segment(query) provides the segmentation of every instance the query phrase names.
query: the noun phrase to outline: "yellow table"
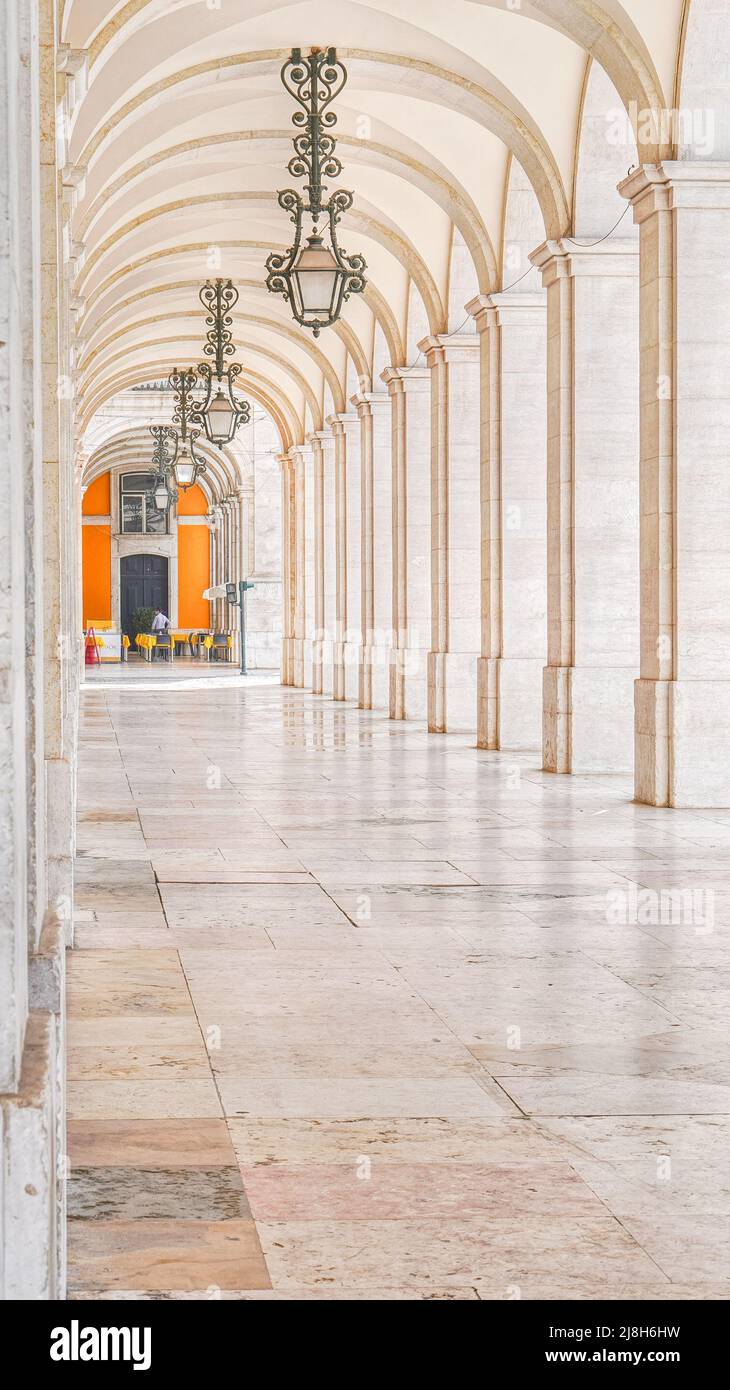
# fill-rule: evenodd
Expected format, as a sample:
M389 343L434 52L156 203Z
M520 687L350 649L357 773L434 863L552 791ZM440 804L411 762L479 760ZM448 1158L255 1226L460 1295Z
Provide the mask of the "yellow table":
M191 635L188 631L176 630L169 633L173 645L177 644L188 645L190 644Z
M157 639L153 634L138 633L135 638L135 642L147 661L151 661L151 656L153 648L157 645Z

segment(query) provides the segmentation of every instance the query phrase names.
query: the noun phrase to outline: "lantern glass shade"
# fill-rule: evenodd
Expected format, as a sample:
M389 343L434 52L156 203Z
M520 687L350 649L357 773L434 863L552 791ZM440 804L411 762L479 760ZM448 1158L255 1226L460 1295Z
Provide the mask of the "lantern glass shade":
M170 497L166 481L162 479L156 483L153 492L153 496L156 508L161 511L165 511L169 505Z
M321 237L312 234L308 239L291 272L292 287L296 310L303 319L327 319L333 314L340 280L343 273L339 267L331 249L325 246Z
M190 454L187 444L182 444L180 450L173 466L176 484L183 490L189 488L195 481L197 469L195 463Z
M229 441L233 436L235 430L236 412L229 397L224 392L220 381L216 393L205 411L205 420L208 436L211 441L216 443Z

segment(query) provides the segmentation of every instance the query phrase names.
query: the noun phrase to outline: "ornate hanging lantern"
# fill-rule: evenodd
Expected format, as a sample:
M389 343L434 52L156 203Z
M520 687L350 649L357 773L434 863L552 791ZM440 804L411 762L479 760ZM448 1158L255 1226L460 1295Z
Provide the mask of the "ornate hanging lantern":
M150 432L155 440L152 457L152 466L155 471L153 487L150 494L158 510L166 511L178 500L178 491L171 486L170 478L173 456L174 442L177 438L175 430L170 426L150 426Z
M207 392L205 401L197 406L191 418L203 424L208 440L220 448L232 440L238 425L248 423L251 417L249 401L235 399L233 392L233 382L242 370L239 364L225 362L235 351L230 326L232 322L231 312L238 300L238 292L230 280L216 279L214 283L206 282L198 295L207 313L206 323L209 327L204 352L207 357L214 359L214 367L207 361L198 365L197 372L205 383Z
M192 394L198 383L195 371L191 368L181 371L175 367L169 378L169 384L175 395L176 403L172 418L172 426L179 426L179 430L173 430L175 449L170 465L171 474L178 488L184 491L191 487L206 470L206 463L195 453L195 444L201 433L200 429L189 429L189 421L195 419L197 410Z
M348 75L334 48L313 51L306 57L296 48L281 70L282 83L303 109L295 111L291 121L301 131L293 140L295 152L287 167L292 177L307 179L304 198L292 188L278 193L278 204L290 214L296 230L293 245L284 253L271 252L266 262L268 291L281 294L290 303L295 320L318 337L321 329L336 322L349 295L364 291L366 262L360 254L349 256L338 245L337 228L343 214L353 205L353 193L340 188L326 199L323 178L338 178L343 167L335 153L336 139L330 132L337 118L328 108L344 87ZM304 216L311 218L311 233L305 237ZM325 220L322 232L319 228L320 220Z

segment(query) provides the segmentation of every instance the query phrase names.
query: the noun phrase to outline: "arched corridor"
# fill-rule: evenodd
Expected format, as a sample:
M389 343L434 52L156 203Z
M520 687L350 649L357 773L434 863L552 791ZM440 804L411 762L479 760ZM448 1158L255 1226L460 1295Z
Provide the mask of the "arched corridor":
M221 0L4 0L1 106L9 138L0 169L4 239L0 258L2 454L0 1077L2 1297L38 1299L146 1295L250 1298L725 1298L730 1287L719 1160L727 1140L730 1055L725 1035L730 749L729 366L730 15L725 0L297 0L289 6ZM343 299L297 270L322 249L321 232L336 251ZM302 186L314 233L302 244Z

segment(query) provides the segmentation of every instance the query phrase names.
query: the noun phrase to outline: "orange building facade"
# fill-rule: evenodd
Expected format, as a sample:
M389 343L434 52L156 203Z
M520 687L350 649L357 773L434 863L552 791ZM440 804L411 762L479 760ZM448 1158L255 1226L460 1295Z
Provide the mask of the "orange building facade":
M167 521L150 507L144 492L142 474L116 469L98 476L85 491L82 502L82 586L84 627L107 623L125 632L134 606L161 606L176 627L196 629L210 627L210 604L202 595L210 585L210 538L207 520L207 499L198 484L181 494Z

